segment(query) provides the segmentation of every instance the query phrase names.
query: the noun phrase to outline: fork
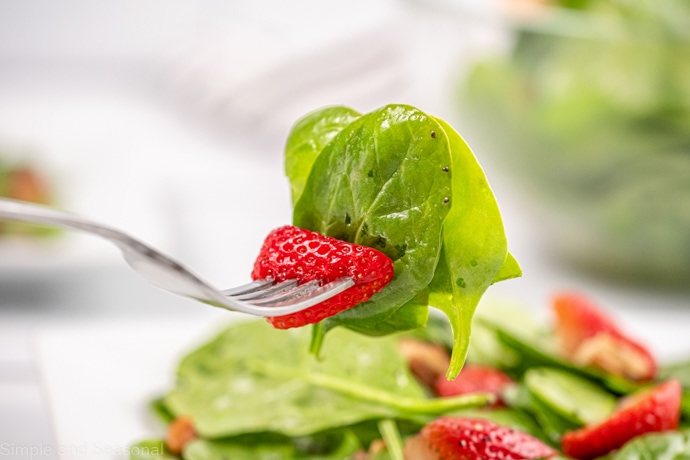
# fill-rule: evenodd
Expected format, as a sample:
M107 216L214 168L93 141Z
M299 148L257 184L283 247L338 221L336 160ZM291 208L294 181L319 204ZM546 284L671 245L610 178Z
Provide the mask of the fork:
M262 279L229 289L219 290L176 261L141 241L117 229L83 218L47 207L20 201L0 198L0 220L15 220L61 227L85 232L104 238L117 246L122 252L125 260L132 269L152 284L168 292L219 307L256 316L270 317L286 315L306 309L332 297L354 285L354 280L350 277L344 277L323 285L319 279L299 284L297 278L276 283L272 278Z

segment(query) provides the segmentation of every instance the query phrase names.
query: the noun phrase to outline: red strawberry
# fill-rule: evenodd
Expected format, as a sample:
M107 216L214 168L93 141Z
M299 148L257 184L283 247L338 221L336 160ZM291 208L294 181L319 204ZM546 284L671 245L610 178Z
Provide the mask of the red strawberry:
M512 379L502 372L494 368L488 366L474 365L466 365L462 370L455 380L449 381L443 376L439 377L436 382L435 387L437 394L442 397L449 397L475 393L493 393L500 399L500 394L504 387L512 383Z
M586 298L577 294L565 293L555 297L553 307L556 313L556 333L566 354L575 362L585 365L593 365L613 374L640 381L653 379L657 370L657 364L650 352L642 345L623 333L609 317Z
M300 283L321 279L324 284L348 275L354 279L355 285L332 298L300 312L267 319L273 326L280 329L286 329L316 323L365 301L388 284L392 279L394 274L392 261L382 253L372 248L343 241L293 226L285 226L275 230L268 235L255 262L252 277L255 280L271 276L278 281L298 279Z
M569 456L582 460L592 459L604 455L613 450L621 447L628 441L635 437L646 433L673 430L677 428L679 423L681 396L682 392L680 383L676 380L671 380L656 387L628 397L622 401L618 409L610 418L599 424L585 427L576 431L566 433L562 440L562 450Z
M494 459L509 460L520 460L549 458L557 454L554 450L540 441L524 433L497 424L488 420L450 417L442 417L425 426L419 434L407 441L405 448L405 458L420 460L490 460Z

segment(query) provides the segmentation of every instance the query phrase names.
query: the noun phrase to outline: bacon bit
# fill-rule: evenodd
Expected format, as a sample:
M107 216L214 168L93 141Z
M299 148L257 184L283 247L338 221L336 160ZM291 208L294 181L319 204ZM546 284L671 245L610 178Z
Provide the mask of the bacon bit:
M186 445L198 438L198 436L194 427L192 417L184 416L179 416L169 426L166 435L166 444L171 453L178 454L182 453Z
M408 362L408 366L413 375L421 382L432 389L440 376L445 374L450 364L450 358L447 352L442 346L414 339L406 339L400 339L399 345L399 349Z

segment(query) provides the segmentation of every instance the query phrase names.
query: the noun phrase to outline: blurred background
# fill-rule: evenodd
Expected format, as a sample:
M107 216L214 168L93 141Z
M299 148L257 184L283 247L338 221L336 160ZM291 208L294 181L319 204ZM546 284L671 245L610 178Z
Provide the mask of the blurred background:
M487 173L503 212L510 246L523 268L525 277L492 287L489 295L508 297L543 312L552 293L567 289L589 294L662 357L670 359L690 352L690 4L685 0L501 0L259 1L7 0L0 2L0 195L57 206L121 228L186 263L218 287L244 284L265 234L291 220L288 182L283 176L282 149L292 123L307 112L324 105L343 104L365 112L393 102L411 104L451 122L471 145ZM0 456L11 448L17 458L35 448L34 458L126 458L126 445L157 430L145 415L146 400L169 385L177 358L233 315L157 291L128 269L116 249L93 237L0 221Z

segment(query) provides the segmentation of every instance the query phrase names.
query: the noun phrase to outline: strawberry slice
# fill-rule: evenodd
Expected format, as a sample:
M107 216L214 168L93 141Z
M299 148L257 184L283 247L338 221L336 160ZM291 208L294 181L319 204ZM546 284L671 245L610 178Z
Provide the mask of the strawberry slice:
M650 380L656 375L657 363L648 349L622 332L608 316L585 297L577 294L565 293L555 296L553 305L556 315L555 331L567 356L578 364L594 366L616 375L639 381Z
M298 279L300 284L314 280L321 280L324 284L346 276L353 277L355 285L335 296L303 311L287 315L267 319L277 329L287 329L316 323L365 301L392 281L394 273L392 261L382 253L372 248L343 241L293 226L285 226L272 231L265 240L259 255L255 262L252 276L254 280L271 277L280 282L290 279Z
M442 397L449 397L475 393L493 393L497 398L497 403L500 403L500 397L502 389L513 382L511 378L499 370L488 366L467 364L462 370L456 379L451 381L447 380L444 376L439 377L436 382L435 387L437 394Z
M442 417L425 426L419 434L407 441L405 448L405 458L420 460L490 460L497 459L508 460L549 458L558 454L553 449L540 441L524 433L497 424L488 420L452 417Z
M566 433L562 440L562 449L568 456L582 460L592 459L604 455L613 450L621 447L628 441L637 436L647 433L674 430L679 426L681 397L682 391L679 381L671 380L655 387L630 396L622 400L618 409L610 418L596 425L588 426L576 431Z

